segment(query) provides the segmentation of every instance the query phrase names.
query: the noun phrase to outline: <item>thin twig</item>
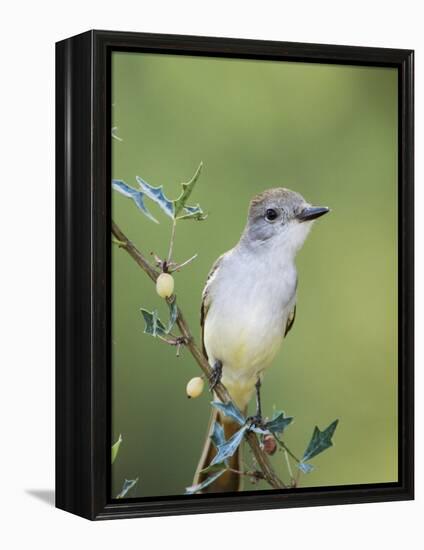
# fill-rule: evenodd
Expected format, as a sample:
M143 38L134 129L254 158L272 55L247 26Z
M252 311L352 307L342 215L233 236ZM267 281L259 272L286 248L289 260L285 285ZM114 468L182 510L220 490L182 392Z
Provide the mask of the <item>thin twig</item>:
M192 257L185 261L172 267L169 271L177 271L186 266L197 258L197 254L196 254L192 256Z
M287 488L287 485L278 477L273 468L268 457L260 447L259 441L254 432L248 430L245 437L260 468L266 481L275 489ZM212 376L212 371L207 360L202 352L196 345L187 323L179 306L177 309L177 318L176 322L187 347L205 375L210 380ZM121 248L127 251L129 255L133 258L142 270L155 282L159 274L147 261L143 255L127 237L117 225L112 220L112 234L122 243ZM214 392L223 403L228 403L232 401L230 395L224 385L219 381L214 388Z
M180 346L186 343L183 337L175 336L172 334L165 336L158 334L158 338L168 344L172 346Z
M112 238L112 243L120 247L124 247L125 245L126 244L116 239Z
M175 237L176 225L176 221L174 218L172 226L170 242L168 256L167 260L167 264L169 264L170 263L172 259L173 248Z
M257 479L264 479L263 473L256 470L252 471L243 471L231 468L227 468L227 471L229 471L238 475L244 476L253 477Z
M287 446L287 445L274 434L273 434L275 439L277 442L284 450L286 452L298 463L301 463L301 461Z
M284 448L284 453L288 471L291 479L292 483L293 484L295 480L293 474L291 466L289 457L288 453Z

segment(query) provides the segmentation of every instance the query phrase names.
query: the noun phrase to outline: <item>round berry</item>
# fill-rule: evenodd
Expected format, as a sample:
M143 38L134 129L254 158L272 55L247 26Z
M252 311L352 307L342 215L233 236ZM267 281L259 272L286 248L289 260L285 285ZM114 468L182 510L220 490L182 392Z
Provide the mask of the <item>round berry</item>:
M168 298L173 294L174 288L174 280L171 274L165 273L161 273L158 277L156 281L156 289L159 296L163 298Z
M201 395L202 392L204 388L204 380L200 377L193 377L188 383L186 387L186 391L188 398L195 398Z
M272 435L266 434L263 438L263 448L265 452L269 455L273 455L276 451L277 447L276 441Z

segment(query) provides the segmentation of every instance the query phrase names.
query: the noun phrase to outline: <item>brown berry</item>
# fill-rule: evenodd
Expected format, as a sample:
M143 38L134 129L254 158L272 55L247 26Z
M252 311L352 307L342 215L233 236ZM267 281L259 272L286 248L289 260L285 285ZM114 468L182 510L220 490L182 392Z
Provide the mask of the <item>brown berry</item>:
M269 434L268 434L263 437L262 445L264 450L268 455L272 455L276 452L277 446L276 442L273 436Z

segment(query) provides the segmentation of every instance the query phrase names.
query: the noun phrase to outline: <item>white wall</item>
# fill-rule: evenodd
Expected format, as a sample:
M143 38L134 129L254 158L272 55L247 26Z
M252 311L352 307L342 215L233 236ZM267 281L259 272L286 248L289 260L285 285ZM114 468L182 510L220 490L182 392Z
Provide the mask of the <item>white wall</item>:
M420 210L424 197L422 185L424 42L419 2L358 0L347 2L336 0L251 1L211 0L199 2L185 0L149 1L72 0L58 1L37 0L4 4L2 8L0 94L1 183L0 218L1 229L0 310L2 325L0 400L0 442L1 539L5 548L87 548L90 543L102 549L164 547L180 544L187 548L243 547L290 548L398 548L402 545L417 548L414 538L422 538L423 475L421 466L417 467L417 501L413 502L193 516L91 523L56 510L28 492L53 489L54 479L54 192L54 42L90 28L220 36L389 47L417 49L416 110L417 254L417 337L422 339L423 323L423 258L421 242L424 225ZM417 402L417 464L423 464L423 399ZM417 388L423 387L423 348L418 341L417 354Z

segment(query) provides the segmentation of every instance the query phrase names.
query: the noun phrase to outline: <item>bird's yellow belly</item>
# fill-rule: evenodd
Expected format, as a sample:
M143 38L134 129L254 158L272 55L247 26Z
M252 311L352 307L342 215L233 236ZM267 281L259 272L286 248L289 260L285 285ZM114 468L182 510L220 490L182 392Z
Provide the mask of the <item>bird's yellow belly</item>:
M228 334L219 339L218 347L212 346L213 351L227 368L233 371L254 371L261 370L267 366L272 360L280 344L281 336L277 338L268 338L259 340L256 336L240 331L232 338L228 339Z
M204 342L211 366L218 360L223 364L222 381L239 407L244 409L250 399L259 376L262 371L269 366L278 350L282 339L281 327L271 327L267 324L253 321L241 323L234 319L230 320L221 317L220 322L210 314L205 325Z

